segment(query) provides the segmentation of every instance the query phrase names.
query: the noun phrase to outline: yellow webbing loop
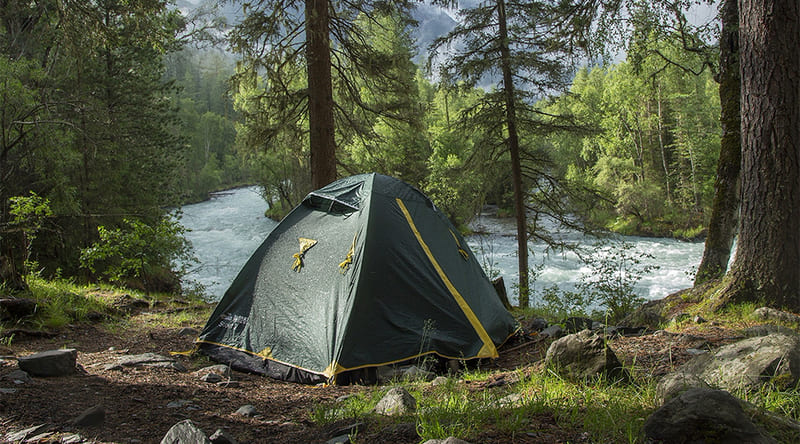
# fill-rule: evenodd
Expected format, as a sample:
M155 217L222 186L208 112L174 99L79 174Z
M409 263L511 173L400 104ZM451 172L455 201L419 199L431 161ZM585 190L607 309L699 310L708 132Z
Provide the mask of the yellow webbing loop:
M190 356L197 352L199 348L197 344L195 344L192 349L185 351L170 351L169 354L175 356L175 355L186 356Z
M348 270L350 265L352 264L352 260L357 237L357 233L355 233L352 243L344 261L339 264L340 272L343 274Z
M449 230L455 241L459 252L463 258L464 260L468 260L469 256L467 252L463 249L457 237L453 231Z
M300 272L303 266L303 259L305 252L315 245L318 241L311 239L299 237L298 239L300 247L300 252L294 254L293 257L295 259L293 263L292 268L295 272Z

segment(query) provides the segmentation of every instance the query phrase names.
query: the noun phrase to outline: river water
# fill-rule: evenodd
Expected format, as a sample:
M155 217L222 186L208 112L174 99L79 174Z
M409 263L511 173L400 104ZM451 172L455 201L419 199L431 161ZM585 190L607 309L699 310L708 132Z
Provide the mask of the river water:
M277 223L265 217L266 204L256 187L248 187L217 194L208 201L183 207L182 225L188 229L187 238L193 245L199 264L191 270L186 279L204 286L208 300L216 301L221 297L246 261ZM702 257L703 243L685 242L664 238L647 238L624 236L620 239L633 247L627 254L638 257L643 252L653 257L643 259L642 264L657 265L658 269L641 277L636 288L636 292L647 299L658 299L678 290L691 286L693 273ZM515 284L518 279L514 220L482 215L473 222L473 228L486 234L470 236L467 240L488 274L503 276L512 303L516 302ZM562 289L571 289L590 269L573 253L546 253L544 243L531 243L530 264L538 268L534 289L539 290L554 285ZM589 245L597 240L569 231L559 233L563 239Z

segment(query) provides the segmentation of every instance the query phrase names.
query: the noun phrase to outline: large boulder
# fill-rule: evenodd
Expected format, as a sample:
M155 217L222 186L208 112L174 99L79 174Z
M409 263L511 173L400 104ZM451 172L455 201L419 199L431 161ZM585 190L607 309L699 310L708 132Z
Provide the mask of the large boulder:
M626 378L627 374L612 349L608 347L603 336L584 329L583 331L563 337L553 342L548 349L545 359L545 364L554 369L564 376L573 379L583 379L592 378L599 375L620 379Z
M768 382L780 388L793 387L800 378L800 337L795 335L773 334L772 335L755 337L721 347L714 352L697 356L682 366L678 371L682 373L696 375L713 387L729 390L753 390Z
M774 439L767 435L756 426L745 413L737 399L725 391L702 388L694 388L685 391L667 402L646 420L643 428L646 440L665 444L692 443L705 443L736 444L740 443L763 444L778 443Z
M20 369L33 376L44 377L64 376L76 373L77 350L73 349L60 349L58 350L51 350L37 353L27 356L18 358L18 364Z

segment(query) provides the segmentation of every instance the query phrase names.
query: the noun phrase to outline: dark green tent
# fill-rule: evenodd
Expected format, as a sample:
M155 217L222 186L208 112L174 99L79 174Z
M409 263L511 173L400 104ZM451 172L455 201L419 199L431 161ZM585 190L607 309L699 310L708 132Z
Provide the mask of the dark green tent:
M400 362L431 353L449 359L496 358L496 347L516 331L516 322L503 306L494 289L458 231L422 192L400 180L374 173L347 177L309 194L268 236L242 269L217 306L198 339L200 349L215 360L231 364L234 368L263 374L280 379L308 383L335 381L338 376L355 370Z

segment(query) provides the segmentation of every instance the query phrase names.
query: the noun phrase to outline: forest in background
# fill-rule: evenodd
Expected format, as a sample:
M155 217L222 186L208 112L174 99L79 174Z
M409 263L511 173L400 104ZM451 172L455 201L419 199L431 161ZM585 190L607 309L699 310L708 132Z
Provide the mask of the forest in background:
M173 258L189 254L187 245L166 240L181 233L171 217L172 209L222 188L251 183L262 185L272 217L280 217L310 191L307 105L293 100L308 90L301 59L273 60L251 26L264 26L264 11L250 11L241 25L232 29L224 50L208 47L226 27L211 8L195 16L178 11L165 1L146 2L44 0L5 2L2 13L2 145L0 194L4 283L13 283L13 272L104 278L124 283L144 280L153 290L177 285ZM720 136L718 87L709 68L715 53L687 52L679 34L656 35L656 31L628 38L629 60L571 68L567 80L526 96L525 112L540 123L521 127L522 166L530 171L523 188L531 190L531 199L557 199L541 209L541 216L551 216L554 208L584 224L621 232L693 238L701 234L709 216ZM337 87L336 164L339 177L372 170L400 178L424 190L458 225L467 222L483 204L493 203L509 215L513 210L511 164L503 151L503 122L492 119L490 100L499 92L484 82L454 79L427 67L412 36L413 20L403 9L377 9L370 15L355 10L346 18L356 28L363 59L343 60L333 79ZM530 223L532 234L546 237L537 231L537 214Z

